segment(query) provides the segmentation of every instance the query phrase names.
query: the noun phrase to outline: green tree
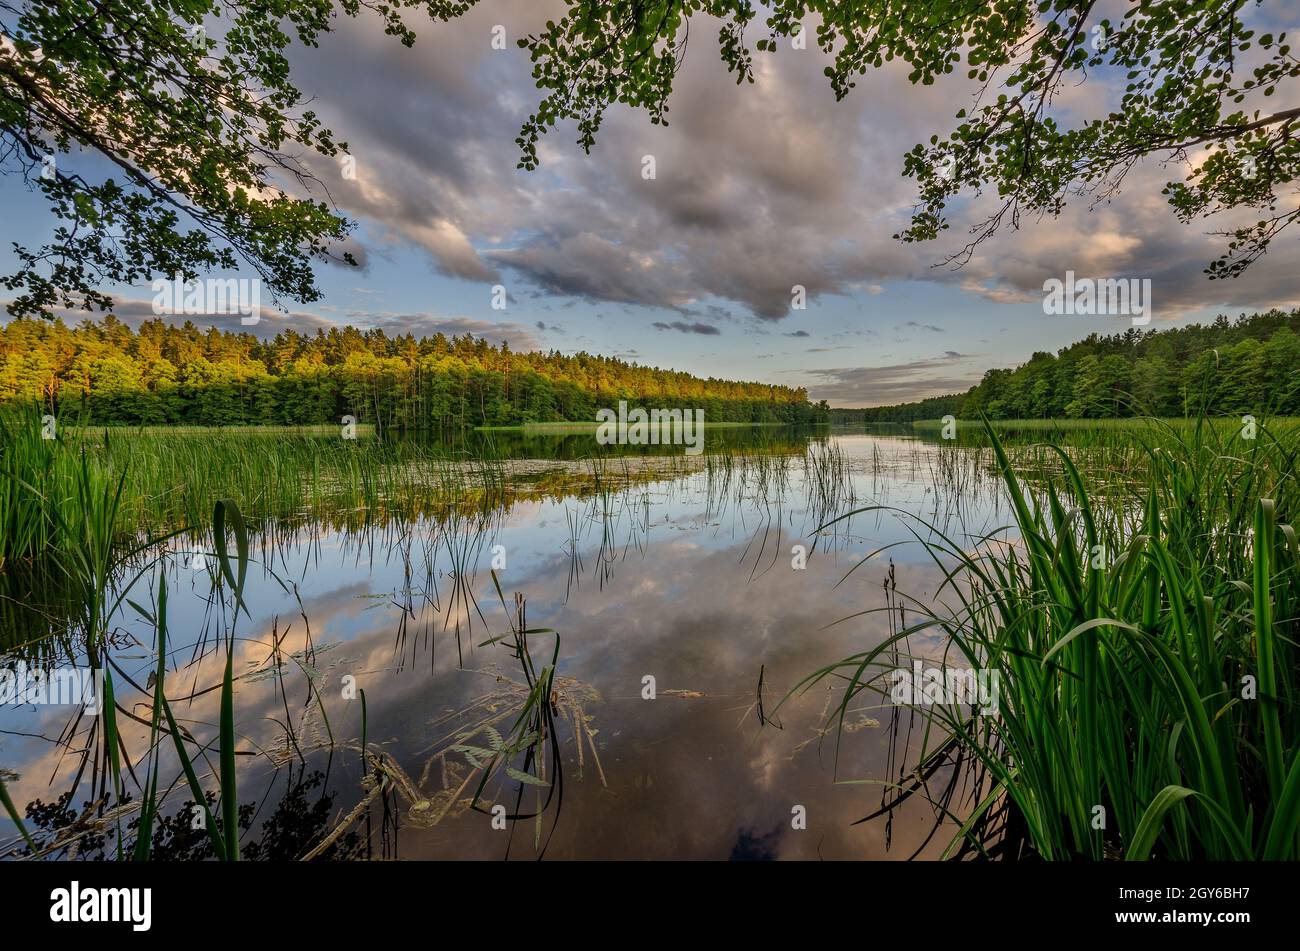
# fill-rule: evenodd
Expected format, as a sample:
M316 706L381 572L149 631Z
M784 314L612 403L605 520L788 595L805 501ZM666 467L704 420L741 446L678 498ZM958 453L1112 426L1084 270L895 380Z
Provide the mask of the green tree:
M346 149L320 123L290 79L285 50L293 40L314 47L337 13L330 2L235 0L26 0L22 3L0 2L0 168L22 174L42 191L61 223L48 245L16 248L20 268L3 279L4 287L22 292L8 305L11 314L49 314L53 306L106 308L110 302L99 286L105 281L132 283L247 265L256 270L271 292L304 301L319 297L310 261L328 256L348 231L349 224L309 194L318 183L296 152L332 157ZM339 9L351 17L365 9L378 15L386 31L411 46L415 35L402 21L402 10L417 0L340 0ZM442 20L460 14L473 3L450 0L418 0L431 16ZM97 180L73 156L80 150L104 157L113 173Z
M95 360L91 366L89 395L92 411L96 419L112 423L140 423L140 407L138 401L144 390L141 380L140 368L125 355L118 353L111 353Z
M1269 375L1264 362L1266 354L1263 343L1258 338L1248 338L1222 351L1219 372L1223 385L1217 410L1227 413L1245 413L1257 408L1266 406L1271 400L1267 384Z
M1276 400L1274 411L1290 415L1300 414L1300 336L1286 326L1272 335L1265 347L1266 384L1268 393Z
M1125 412L1126 400L1131 382L1131 368L1127 360L1117 354L1101 357L1090 353L1079 362L1073 388L1073 399L1066 407L1066 415L1072 418L1097 418L1129 415Z
M1181 411L1179 400L1176 375L1169 360L1159 355L1151 355L1135 361L1133 372L1133 394L1135 410L1145 415L1164 417L1178 415Z

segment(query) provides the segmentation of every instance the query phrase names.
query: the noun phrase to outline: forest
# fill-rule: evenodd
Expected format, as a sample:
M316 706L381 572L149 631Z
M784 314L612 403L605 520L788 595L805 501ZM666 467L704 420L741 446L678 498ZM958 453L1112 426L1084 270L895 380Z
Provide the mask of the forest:
M1300 311L1272 311L1233 319L1220 315L1214 322L1160 330L1127 329L1124 333L1107 336L1094 334L1053 354L1040 351L1016 369L990 369L971 391L905 404L832 412L833 422L907 422L950 415L975 420L982 414L992 419L1068 418L1079 419L1143 416L1180 417L1197 415L1203 408L1216 414L1255 414L1300 415L1300 335L1294 330Z
M152 319L135 331L110 314L100 322L84 321L72 328L57 320L19 318L0 328L0 402L37 401L44 407L94 424L295 425L336 422L345 414L382 429L438 432L481 426L511 426L539 422L595 420L597 410L623 399L650 407L704 409L706 421L805 424L829 419L827 407L809 404L806 389L699 377L585 353L519 352L470 336L388 336L383 330L343 327L306 334L288 330L265 342L252 335Z

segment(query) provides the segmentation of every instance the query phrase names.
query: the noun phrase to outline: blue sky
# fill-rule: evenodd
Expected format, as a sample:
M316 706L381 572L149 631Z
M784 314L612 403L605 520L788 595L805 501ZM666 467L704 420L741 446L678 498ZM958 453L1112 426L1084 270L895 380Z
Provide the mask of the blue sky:
M934 132L946 135L970 91L961 81L920 89L890 66L864 79L845 101L836 102L822 74L819 50L785 50L761 59L757 84L738 88L719 63L710 29L693 38L665 129L621 107L609 114L592 155L584 155L563 125L544 140L539 171L518 171L514 136L536 99L523 50L490 48L491 27L501 23L512 40L542 23L556 3L512 0L478 7L459 22L422 28L414 49L404 49L367 17L342 21L320 49L293 53L297 83L356 158L357 178L346 181L333 166L315 166L341 211L359 224L352 241L363 268L319 267L321 302L284 302L288 316L264 320L257 332L341 323L417 332L472 332L525 349L585 350L700 374L803 386L835 405L875 405L963 390L989 368L1010 366L1088 335L1125 330L1124 318L1050 317L1043 313L1041 283L1070 269L1082 276L1151 278L1155 328L1299 303L1295 238L1287 234L1239 281L1209 283L1200 271L1219 251L1218 222L1181 225L1158 193L1171 173L1151 163L1134 170L1118 200L1100 208L1072 207L1061 217L997 235L960 271L935 267L981 211L977 201L958 214L948 238L931 245L903 245L891 239L910 214L915 183L901 177L902 154ZM44 202L15 175L0 177L0 269L13 269L11 242L38 245L54 224ZM1056 107L1065 122L1098 115L1115 100L1103 76L1062 94ZM112 288L128 322L146 315L149 288ZM510 294L506 311L491 308L491 288L499 282ZM789 287L808 287L807 309L791 311ZM1294 3L1274 6L1269 16L1296 19ZM655 156L656 179L641 177L645 155Z

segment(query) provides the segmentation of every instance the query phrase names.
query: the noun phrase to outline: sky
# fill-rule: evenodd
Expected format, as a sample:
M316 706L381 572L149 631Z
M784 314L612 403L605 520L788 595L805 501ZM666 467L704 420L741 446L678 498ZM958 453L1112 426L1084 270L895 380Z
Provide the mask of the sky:
M985 242L961 270L941 266L980 214L983 198L962 202L947 236L929 244L902 244L891 236L906 226L916 198L915 181L902 176L903 154L933 134L947 135L974 90L960 77L914 87L895 63L862 77L846 99L836 102L816 46L756 56L756 83L739 87L718 57L715 25L696 26L663 127L621 105L609 112L590 155L576 145L573 127L561 125L542 140L540 169L520 171L515 136L540 95L532 85L528 55L513 42L564 11L560 0L486 0L460 20L437 25L409 16L419 38L410 50L386 35L374 17L340 18L318 49L293 50L294 80L356 161L351 180L329 159L311 163L341 213L357 223L349 244L361 267L319 266L322 300L263 315L258 327L238 328L238 318L212 318L212 324L269 336L285 326L308 330L337 323L415 333L473 333L515 348L593 352L701 375L803 386L835 407L881 405L965 390L991 368L1009 367L1092 334L1122 332L1127 318L1045 315L1042 282L1065 274L1151 279L1153 329L1300 304L1300 232L1286 234L1239 280L1210 282L1202 269L1223 250L1219 231L1233 219L1180 223L1159 190L1182 173L1150 161L1133 169L1120 196L1098 208L1076 203L1057 219L1030 220ZM0 177L0 273L13 269L11 242L38 245L56 225L41 196L13 175ZM1096 75L1064 90L1055 105L1063 122L1104 115L1119 99L1115 83ZM113 287L118 315L133 325L151 314L151 290ZM1268 25L1300 25L1300 3L1279 0L1249 15ZM791 309L793 285L807 288L807 308ZM496 284L509 294L504 311L491 307ZM505 27L506 49L493 49L493 27ZM654 156L655 178L644 178L645 156ZM71 156L93 174L96 159Z

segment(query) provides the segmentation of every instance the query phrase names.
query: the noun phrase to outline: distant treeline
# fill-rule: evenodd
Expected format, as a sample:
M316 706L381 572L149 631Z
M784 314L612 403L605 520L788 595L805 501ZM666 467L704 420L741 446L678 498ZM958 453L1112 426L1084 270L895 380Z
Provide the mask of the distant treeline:
M86 415L92 423L225 425L337 423L343 414L395 430L437 430L569 420L594 420L598 409L616 405L621 398L645 407L702 408L708 421L806 423L827 421L829 409L808 403L806 389L699 377L591 354L517 353L472 336L389 337L382 331L340 327L309 334L285 331L265 343L254 336L151 319L134 332L110 314L97 324L88 320L72 328L59 321L16 320L0 328L0 402L34 399L53 410Z
M910 422L921 419L936 419L949 414L957 415L961 402L965 398L965 394L955 394L946 396L933 397L919 402L861 409L832 409L832 423L854 424L884 422Z
M983 413L993 419L1042 418L1103 418L1145 415L1172 417L1195 415L1203 409L1212 414L1262 413L1300 415L1300 335L1296 332L1300 311L1275 311L1232 319L1222 315L1210 325L1198 324L1158 331L1133 329L1108 337L1094 334L1056 353L1037 352L1019 368L988 370L980 383L965 394L937 397L913 403L867 409L833 411L833 421L876 422L940 418L948 414L969 420Z

